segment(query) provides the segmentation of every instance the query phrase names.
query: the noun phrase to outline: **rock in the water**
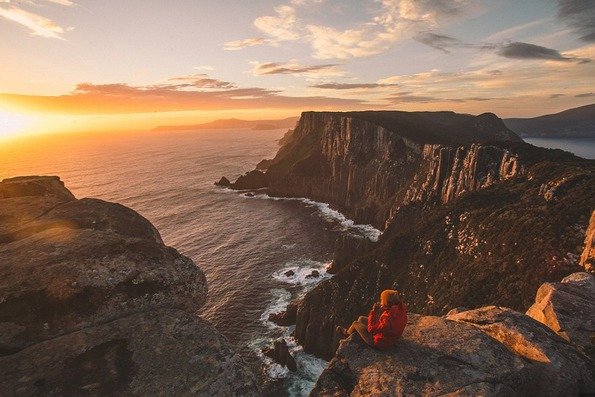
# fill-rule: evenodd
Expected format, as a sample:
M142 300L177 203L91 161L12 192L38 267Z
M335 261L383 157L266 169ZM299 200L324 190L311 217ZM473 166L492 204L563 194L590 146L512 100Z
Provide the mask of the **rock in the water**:
M262 188L267 186L267 181L264 173L258 170L253 170L239 177L230 187L237 190L256 189Z
M493 306L488 306L480 309L470 310L447 316L450 320L468 323L477 327L487 334L501 343L517 355L533 362L540 367L536 372L534 382L536 387L540 386L547 387L549 391L545 391L540 395L575 395L595 392L595 381L592 377L593 365L576 349L549 328L526 315L512 310Z
M289 270L284 273L285 276L290 277L296 274L295 273L293 270Z
M250 192L249 192L244 195L247 197L254 197L255 195L254 193Z
M319 271L315 270L312 270L307 276L306 274L306 278L316 278L320 277L320 275Z
M569 395L573 393L590 391L589 379L582 385L585 365L580 354L559 340L555 341L557 336L536 322L524 329L527 324L523 323L521 335L528 338L533 329L540 335L549 333L547 341L543 343L545 349L562 349L554 352L547 350L548 357L559 358L558 353L567 360L562 363L579 363L581 368L564 368L561 375L552 374L557 368L558 363L545 363L519 355L474 325L453 321L438 317L411 314L401 341L389 351L380 351L370 348L353 335L341 342L335 356L319 378L310 396L426 395L481 396ZM567 395L564 386L571 386Z
M278 313L270 314L268 320L275 323L278 325L283 326L289 326L295 324L296 320L297 310L297 306L298 306L297 302L292 302L287 306L286 310Z
M225 187L229 187L231 184L231 183L224 175L219 181L214 183L217 186Z
M595 359L595 342L593 338L595 331L595 280L592 274L581 272L566 277L559 283L545 283L538 289L534 304L527 310L526 314L547 326L562 337L576 346L591 357Z
M580 265L583 266L586 271L591 272L595 271L595 209L591 214L590 221L586 232L584 249L581 256L580 261Z
M164 244L158 232L150 222L129 208L95 199L76 200L57 177L23 177L0 182L0 366L2 395L104 395L189 394L212 395L258 395L255 378L247 371L241 359L215 329L195 314L206 299L207 288L204 274L191 260Z
M266 348L262 351L265 355L271 358L276 362L283 366L285 366L291 371L297 371L297 365L294 358L289 351L287 344L285 340L281 338L275 341L273 348Z

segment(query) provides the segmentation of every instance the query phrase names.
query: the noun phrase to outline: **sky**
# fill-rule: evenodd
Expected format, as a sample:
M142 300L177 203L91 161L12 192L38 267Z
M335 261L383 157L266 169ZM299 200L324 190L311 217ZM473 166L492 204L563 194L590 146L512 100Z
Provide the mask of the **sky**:
M595 1L591 0L288 0L284 1L194 0L0 0L0 137L45 132L123 130L149 129L159 125L195 124L221 118L268 119L295 116L305 110L447 110L475 114L492 111L501 117L533 117L595 102Z

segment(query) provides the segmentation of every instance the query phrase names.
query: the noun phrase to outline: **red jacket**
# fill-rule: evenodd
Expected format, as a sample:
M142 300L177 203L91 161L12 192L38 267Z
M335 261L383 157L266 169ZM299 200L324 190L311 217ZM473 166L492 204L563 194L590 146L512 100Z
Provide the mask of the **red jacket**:
M380 349L387 349L393 346L401 336L407 323L407 313L405 303L401 303L400 305L394 305L389 309L384 309L378 318L376 311L371 310L368 317L368 332L372 334L374 339L374 346Z

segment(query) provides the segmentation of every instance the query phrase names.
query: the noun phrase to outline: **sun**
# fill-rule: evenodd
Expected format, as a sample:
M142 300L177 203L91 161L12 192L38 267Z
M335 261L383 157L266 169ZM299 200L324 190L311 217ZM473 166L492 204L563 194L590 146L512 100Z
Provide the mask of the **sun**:
M0 138L18 135L26 130L31 121L29 117L23 114L11 113L4 111L0 110Z

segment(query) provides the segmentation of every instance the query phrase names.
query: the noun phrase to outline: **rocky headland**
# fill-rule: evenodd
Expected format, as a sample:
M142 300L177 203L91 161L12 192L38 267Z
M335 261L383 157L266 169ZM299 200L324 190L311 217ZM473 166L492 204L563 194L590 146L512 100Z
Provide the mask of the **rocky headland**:
M228 342L214 327L195 314L206 300L207 286L204 274L191 260L164 244L158 232L150 222L129 208L97 199L76 199L57 177L21 177L0 181L0 373L0 394L20 396L41 395L260 395L254 376Z
M489 113L477 116L443 112L304 112L293 130L288 131L276 156L265 163L264 182L252 188L268 187L268 195L307 198L328 203L359 223L369 223L384 231L377 244L347 237L337 241L333 278L324 281L307 294L297 308L295 336L306 351L327 359L334 358L340 340L334 331L336 325L348 325L355 317L366 313L382 290L393 287L403 291L411 311L437 324L448 320L441 317L454 308L508 307L501 316L515 318L534 304L537 291L544 283L554 283L573 273L592 270L589 264L593 241L589 221L595 205L595 162L558 150L541 149L525 143L496 116ZM578 318L585 319L588 313L567 309ZM484 332L469 324L464 327L474 327L472 332Z

